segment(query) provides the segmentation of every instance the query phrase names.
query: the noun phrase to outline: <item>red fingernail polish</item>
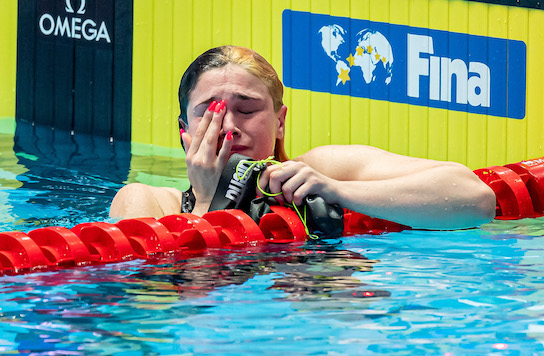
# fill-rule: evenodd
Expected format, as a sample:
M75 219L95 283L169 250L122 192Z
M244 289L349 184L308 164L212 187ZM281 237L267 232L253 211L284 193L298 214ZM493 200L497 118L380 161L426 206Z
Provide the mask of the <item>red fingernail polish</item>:
M226 135L226 140L229 141L232 139L232 131L228 131Z
M215 108L215 112L217 113L221 111L224 107L225 105L225 101L223 100L221 100L217 106Z
M215 100L211 102L208 109L210 111L214 111L215 108L217 104L217 103Z
M184 132L185 132L181 127L180 131L180 135L181 137Z

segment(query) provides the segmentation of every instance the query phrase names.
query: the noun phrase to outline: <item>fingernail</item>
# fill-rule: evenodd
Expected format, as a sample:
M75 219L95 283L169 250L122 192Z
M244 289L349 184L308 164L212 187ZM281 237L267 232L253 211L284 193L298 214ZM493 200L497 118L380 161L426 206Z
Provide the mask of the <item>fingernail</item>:
M185 132L181 127L180 131L180 135L181 137L184 132Z
M221 100L217 106L215 108L215 112L217 113L219 112L224 108L225 104L225 100Z
M232 131L228 131L226 135L226 140L229 141L232 139Z
M215 108L217 104L217 103L215 100L211 102L208 109L210 111L214 111Z

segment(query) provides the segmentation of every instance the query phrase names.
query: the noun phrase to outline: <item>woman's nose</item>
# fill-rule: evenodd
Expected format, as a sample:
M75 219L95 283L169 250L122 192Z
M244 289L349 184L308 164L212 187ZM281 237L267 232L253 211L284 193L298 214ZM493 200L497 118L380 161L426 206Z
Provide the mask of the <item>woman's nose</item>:
M239 130L237 126L237 122L236 117L232 111L227 109L227 110L223 119L221 134L225 134L230 131L234 133L238 133Z

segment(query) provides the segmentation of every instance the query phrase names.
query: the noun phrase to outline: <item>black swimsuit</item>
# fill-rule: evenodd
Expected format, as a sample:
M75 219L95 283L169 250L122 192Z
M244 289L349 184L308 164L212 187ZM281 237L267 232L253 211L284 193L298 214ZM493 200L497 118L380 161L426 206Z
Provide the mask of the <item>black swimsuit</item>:
M184 213L190 213L193 211L196 201L196 199L192 191L192 185L187 191L183 192L182 191L181 208L181 212Z

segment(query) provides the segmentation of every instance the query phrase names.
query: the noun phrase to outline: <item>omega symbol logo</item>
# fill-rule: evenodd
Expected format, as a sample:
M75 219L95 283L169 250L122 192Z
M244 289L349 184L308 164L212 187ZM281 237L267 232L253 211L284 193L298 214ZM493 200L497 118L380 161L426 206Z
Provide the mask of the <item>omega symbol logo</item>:
M85 0L81 0L80 6L78 10L77 9L77 14L85 14L86 10L85 8L86 4L86 2ZM74 13L74 10L72 6L72 0L66 0L66 4L65 9L67 13Z
M75 11L73 6L76 2L73 0L65 0L65 5L66 16L57 15L56 18L51 14L45 13L40 17L38 24L40 31L46 36L64 37L82 40L99 42L103 40L107 43L111 43L111 39L105 21L98 22L93 19L78 17L86 13L86 0L80 0L77 12Z

